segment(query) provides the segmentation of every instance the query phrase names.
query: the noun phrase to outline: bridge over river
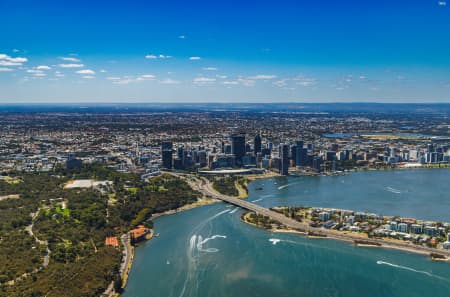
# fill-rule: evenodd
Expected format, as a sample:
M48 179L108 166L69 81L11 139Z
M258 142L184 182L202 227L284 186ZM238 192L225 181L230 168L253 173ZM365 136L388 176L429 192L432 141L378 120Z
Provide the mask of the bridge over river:
M399 242L389 241L381 239L367 238L362 237L356 234L346 233L335 230L331 230L323 228L311 227L309 224L297 221L275 211L241 199L240 198L224 195L214 190L211 183L205 178L198 178L192 175L184 174L177 174L168 172L168 173L179 177L187 181L191 187L207 196L235 205L242 208L270 218L279 222L283 225L292 230L305 233L307 235L318 237L322 237L354 243L361 242L378 246L383 247L404 250L428 255L432 253L442 255L446 257L450 257L450 251L425 247L407 242Z

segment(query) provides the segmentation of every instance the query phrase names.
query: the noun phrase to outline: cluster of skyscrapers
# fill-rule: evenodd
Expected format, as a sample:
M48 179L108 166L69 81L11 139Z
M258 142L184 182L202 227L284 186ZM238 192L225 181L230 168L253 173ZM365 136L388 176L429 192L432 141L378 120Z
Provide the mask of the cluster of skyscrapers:
M277 148L273 143L268 142L263 146L261 134L254 135L253 142L247 142L245 134L237 133L230 136L229 141L222 141L219 145L215 145L211 147L200 146L194 147L185 147L181 145L174 150L172 142L162 142L161 147L162 166L167 169L183 169L202 168L207 167L212 170L218 169L243 168L269 168L277 170L283 175L288 175L289 167L294 166L308 166L320 171L320 166L322 162L322 158L316 157L308 153L308 148L304 146L304 142L300 140L293 143L280 143ZM175 152L175 158L173 158Z

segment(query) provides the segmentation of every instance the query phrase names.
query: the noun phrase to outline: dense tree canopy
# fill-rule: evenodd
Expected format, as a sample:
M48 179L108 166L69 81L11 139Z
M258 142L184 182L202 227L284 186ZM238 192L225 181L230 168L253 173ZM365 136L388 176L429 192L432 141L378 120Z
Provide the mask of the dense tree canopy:
M149 219L152 214L176 208L195 201L198 196L184 181L169 175L162 175L144 183L136 174L127 174L118 172L99 164L92 164L78 169L68 170L60 167L51 173L41 174L13 174L19 182L12 183L0 179L0 196L19 194L19 198L0 200L0 296L97 296L103 292L111 281L119 279L119 265L121 261L121 252L113 248L105 246L105 237L118 235L143 222L146 226L153 226ZM98 189L88 188L64 189L64 185L71 179L85 179L108 180L113 182L112 186L105 186ZM49 265L44 267L43 260L47 253L46 241L50 250ZM31 230L41 242L37 242L33 236L25 230ZM15 280L13 285L6 283Z

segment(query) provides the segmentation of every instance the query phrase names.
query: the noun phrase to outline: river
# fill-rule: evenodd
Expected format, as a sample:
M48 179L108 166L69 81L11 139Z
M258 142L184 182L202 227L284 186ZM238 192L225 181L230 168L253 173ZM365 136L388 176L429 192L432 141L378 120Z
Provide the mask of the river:
M447 296L450 291L450 263L433 262L424 256L386 249L356 247L347 243L323 239L309 239L293 234L270 233L243 223L239 219L243 210L221 203L155 219L155 233L161 234L137 248L133 265L123 297L182 297L240 297L272 297L295 296L310 297L333 296L400 296L404 297ZM450 221L450 169L408 170L359 172L343 176L317 177L280 177L254 181L249 187L249 200L264 206L295 205L333 207L436 220Z

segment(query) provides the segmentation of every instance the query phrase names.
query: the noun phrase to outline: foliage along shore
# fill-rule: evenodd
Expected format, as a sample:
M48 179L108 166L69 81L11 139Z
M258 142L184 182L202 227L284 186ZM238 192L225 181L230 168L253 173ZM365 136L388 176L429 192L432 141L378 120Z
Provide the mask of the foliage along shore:
M0 297L43 296L100 296L113 281L116 290L120 291L121 279L119 271L122 258L121 247L115 248L105 244L105 237L118 237L137 225L144 224L147 228L152 228L151 216L196 202L201 195L193 191L187 183L173 176L163 175L144 182L135 174L120 173L99 164L90 164L74 170L60 168L50 173L31 174L19 172L9 173L11 177L21 182L16 183L0 180L0 196L19 195L20 199L7 199L0 201L0 269ZM112 184L86 188L64 189L64 185L72 179L90 179L111 181Z

